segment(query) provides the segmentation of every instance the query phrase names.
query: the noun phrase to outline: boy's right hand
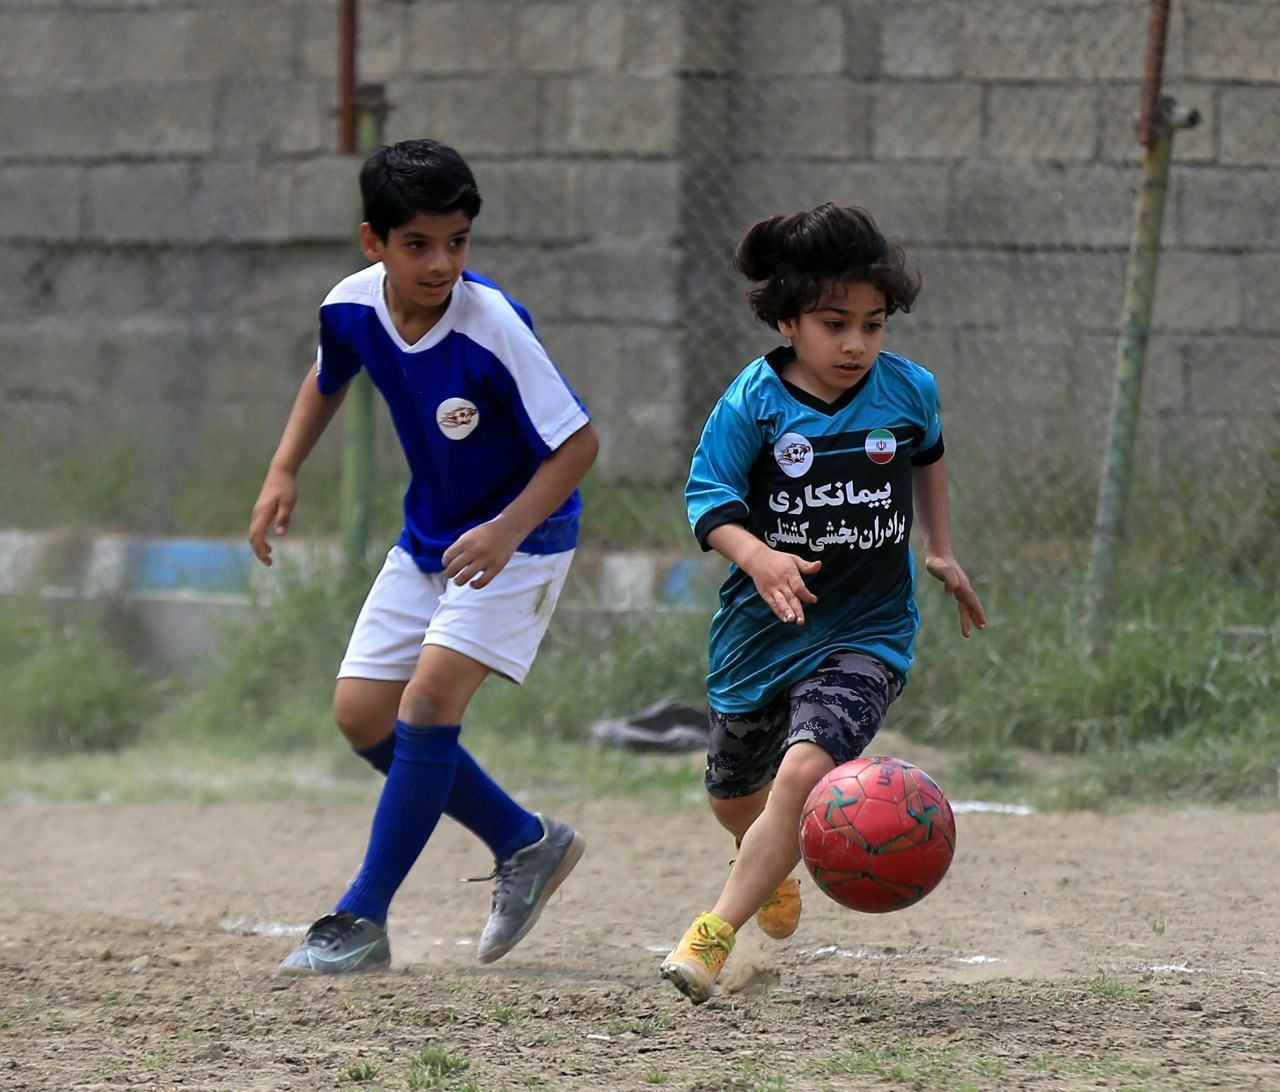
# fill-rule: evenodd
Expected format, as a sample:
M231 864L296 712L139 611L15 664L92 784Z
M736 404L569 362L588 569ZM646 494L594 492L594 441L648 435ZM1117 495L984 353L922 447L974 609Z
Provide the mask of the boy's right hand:
M271 547L267 541L268 530L272 528L277 536L282 536L287 532L289 521L297 499L296 475L287 471L272 469L268 473L252 512L249 541L256 557L266 566L272 565Z
M759 595L781 621L801 625L805 622L803 603L817 603L817 598L805 584L804 577L817 573L821 567L821 561L811 561L795 555L764 546L744 568L752 578Z

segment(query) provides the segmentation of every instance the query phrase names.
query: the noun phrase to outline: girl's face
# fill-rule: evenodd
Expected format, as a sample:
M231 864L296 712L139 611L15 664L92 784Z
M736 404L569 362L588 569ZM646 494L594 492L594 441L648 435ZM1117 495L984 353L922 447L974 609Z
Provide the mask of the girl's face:
M408 317L435 320L444 313L453 287L462 273L469 253L470 219L463 211L440 214L420 213L404 224L391 230L385 242L376 236L368 224L361 224L361 240L365 254L371 261L382 262L385 271L388 303L392 310Z
M824 401L833 402L869 374L881 350L886 318L886 305L883 293L870 282L835 284L813 311L804 312L794 319L779 321L778 330L791 341L797 357L781 371L783 378Z

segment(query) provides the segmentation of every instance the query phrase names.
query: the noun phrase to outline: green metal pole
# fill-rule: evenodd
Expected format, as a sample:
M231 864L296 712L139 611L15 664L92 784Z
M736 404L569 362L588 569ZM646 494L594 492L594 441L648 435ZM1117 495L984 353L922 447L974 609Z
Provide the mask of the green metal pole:
M1143 377L1151 323L1174 128L1196 125L1198 113L1179 109L1170 97L1161 98L1157 116L1151 119L1150 139L1145 152L1130 252L1113 388L1112 405L1094 528L1084 610L1084 637L1092 656L1104 656L1109 648L1108 618L1114 594L1115 572L1124 534L1126 513L1132 486Z
M357 572L364 564L368 549L370 496L373 480L373 387L366 373L361 372L352 382L343 406L344 420L340 499L344 564L350 572Z
M341 526L344 564L351 573L359 573L367 558L370 524L370 502L374 477L374 396L372 384L366 372L361 371L352 381L343 406L343 443L340 496ZM382 143L387 107L384 91L380 85L368 85L359 89L355 97L356 125L354 153L363 158L370 154Z

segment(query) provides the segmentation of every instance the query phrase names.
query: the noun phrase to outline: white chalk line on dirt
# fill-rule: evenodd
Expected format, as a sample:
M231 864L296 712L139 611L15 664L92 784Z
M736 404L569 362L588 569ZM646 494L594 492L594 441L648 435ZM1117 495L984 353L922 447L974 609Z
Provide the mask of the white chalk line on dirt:
M816 947L812 949L802 949L801 954L821 958L836 956L842 958L872 961L884 961L909 959L914 962L935 962L920 956L909 953L886 951L873 951L865 949L846 949L833 944ZM956 955L947 957L947 962L957 962L972 965L980 965L1005 962L1001 958L979 954L972 955Z
M1009 803L982 801L958 801L951 804L953 813L974 813L1003 814L1017 816L1026 816L1035 814L1035 810L1027 805Z
M956 963L973 966L980 966L1004 963L1004 959L984 954L956 954L939 960L908 952L842 948L834 944L799 950L800 954L817 959L837 958L874 962L903 960L915 963ZM301 936L307 931L307 925L249 918L242 916L226 916L218 921L217 926L222 931L239 935L257 935L278 938ZM1154 963L1134 962L1122 966L1116 965L1111 969L1158 975L1199 975L1209 973L1209 969L1185 963ZM1270 972L1248 968L1238 968L1234 973L1244 976L1270 978ZM665 954L671 949L669 944L645 944L642 949L653 954ZM451 942L456 947L466 947L475 944L471 938L458 938ZM427 944L433 947L443 946L448 942L444 937L427 938Z
M306 932L308 926L247 918L242 916L226 916L218 921L217 927L222 931L239 935L258 935L272 937L282 937L300 935Z
M244 916L230 915L218 920L217 926L219 930L237 935L255 935L278 938L305 935L308 925L249 918ZM448 943L459 948L473 946L475 942L472 938L458 938L451 941L441 937L425 938L426 944L433 947L441 947Z

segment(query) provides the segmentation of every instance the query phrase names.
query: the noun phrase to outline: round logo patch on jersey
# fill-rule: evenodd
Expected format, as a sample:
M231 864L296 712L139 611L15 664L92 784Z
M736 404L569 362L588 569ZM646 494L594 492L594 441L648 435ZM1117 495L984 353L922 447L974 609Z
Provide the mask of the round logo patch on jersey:
M774 446L773 453L780 468L788 477L798 477L805 474L812 464L813 458L813 448L808 439L798 433L788 432L779 437Z
M475 429L479 422L478 408L471 402L465 399L455 397L444 400L438 407L436 413L436 421L443 434L451 440L462 440Z
M879 464L886 464L894 458L897 444L894 435L888 429L875 429L868 434L865 443L865 452L872 462Z

